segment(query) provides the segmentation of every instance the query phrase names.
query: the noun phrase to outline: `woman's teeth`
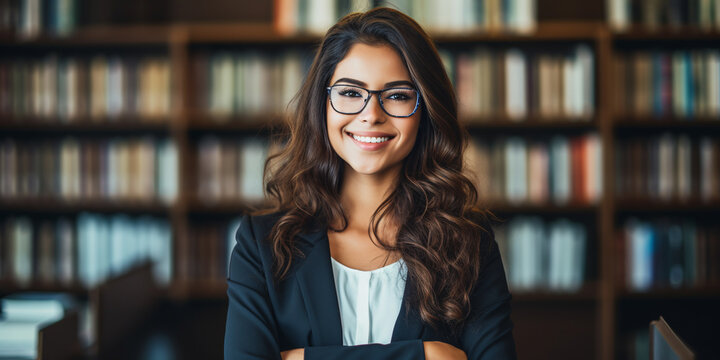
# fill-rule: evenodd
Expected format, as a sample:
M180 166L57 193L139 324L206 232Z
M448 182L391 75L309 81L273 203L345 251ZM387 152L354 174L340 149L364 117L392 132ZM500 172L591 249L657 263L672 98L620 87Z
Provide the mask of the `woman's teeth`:
M354 139L360 142L369 143L381 143L389 140L391 138L389 137L371 137L359 136L352 134L354 135L352 135Z

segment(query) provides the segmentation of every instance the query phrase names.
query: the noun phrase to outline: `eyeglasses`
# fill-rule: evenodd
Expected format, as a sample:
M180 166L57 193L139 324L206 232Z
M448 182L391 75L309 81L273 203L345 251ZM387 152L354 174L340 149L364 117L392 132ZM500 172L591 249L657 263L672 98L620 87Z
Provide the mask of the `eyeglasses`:
M351 115L357 114L363 111L373 94L377 94L380 105L384 112L388 115L394 117L410 117L416 112L419 102L419 96L417 90L410 88L399 87L380 90L369 90L361 87L350 85L334 85L327 88L332 108L340 114Z

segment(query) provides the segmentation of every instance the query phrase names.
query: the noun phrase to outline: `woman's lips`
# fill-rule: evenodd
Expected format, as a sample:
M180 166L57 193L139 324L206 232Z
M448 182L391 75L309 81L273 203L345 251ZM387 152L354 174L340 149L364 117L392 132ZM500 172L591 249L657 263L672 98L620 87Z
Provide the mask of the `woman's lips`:
M390 141L395 137L389 134L379 133L372 133L364 132L360 134L350 133L352 132L345 132L355 144L359 147L364 150L372 151L380 149L388 145Z

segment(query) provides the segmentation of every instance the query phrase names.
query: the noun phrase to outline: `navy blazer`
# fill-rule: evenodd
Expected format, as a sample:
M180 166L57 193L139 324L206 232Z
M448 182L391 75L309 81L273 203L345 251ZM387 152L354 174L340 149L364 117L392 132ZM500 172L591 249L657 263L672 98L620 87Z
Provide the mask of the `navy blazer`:
M294 256L288 276L280 282L273 283L271 246L266 238L279 216L275 215L244 216L236 235L236 245L232 252L227 282L229 299L224 347L225 359L281 359L280 352L296 348L305 348L305 359L340 359L344 360L395 359L425 359L423 341L442 341L462 349L470 359L516 359L510 316L510 297L497 245L492 234L483 233L490 250L485 257L480 277L471 295L471 314L462 331L453 336L446 331L436 330L422 322L418 312L407 308L404 300L410 295L407 281L402 305L394 326L391 343L350 346L343 346L340 313L332 271L327 230L300 234L296 239L296 245L306 258Z

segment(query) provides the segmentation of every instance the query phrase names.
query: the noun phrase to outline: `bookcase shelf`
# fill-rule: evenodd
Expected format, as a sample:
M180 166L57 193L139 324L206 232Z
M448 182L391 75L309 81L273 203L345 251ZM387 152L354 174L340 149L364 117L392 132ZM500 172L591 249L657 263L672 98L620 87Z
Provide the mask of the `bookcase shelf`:
M623 261L614 248L618 216L641 215L652 217L680 214L710 218L720 212L720 200L659 201L614 198L612 183L616 171L612 154L614 145L623 134L635 132L642 138L655 131L699 131L716 136L720 126L720 119L710 118L685 119L672 117L616 116L612 106L613 88L619 86L611 80L613 55L641 42L653 45L674 42L685 48L697 45L705 47L720 38L718 31L706 32L691 28L655 31L635 29L622 33L612 33L603 23L540 22L533 34L503 33L430 34L439 47L453 50L486 46L490 48L527 47L542 52L545 45L565 47L577 43L589 44L593 51L595 84L594 115L587 119L550 118L528 115L518 122L502 116L468 117L460 119L473 136L493 138L499 135L539 136L588 132L598 133L604 150L602 168L604 191L598 203L590 204L572 202L564 205L502 202L481 205L501 217L529 214L552 218L582 218L590 233L587 249L589 255L589 277L579 291L571 293L536 291L513 294L513 301L529 308L556 306L560 322L578 326L562 306L570 304L576 313L590 320L592 329L585 329L581 343L592 346L587 356L605 360L618 357L621 336L628 331L619 320L618 300L630 299L637 302L697 297L720 298L720 290L714 287L674 290L654 290L644 293L631 293L619 287L614 273L616 263ZM0 34L0 50L17 51L18 57L57 52L58 49L91 53L99 49L168 54L177 88L173 89L173 114L155 123L131 117L62 123L56 119L0 117L0 131L3 137L19 137L81 135L133 135L142 133L159 134L175 140L180 154L178 200L167 205L158 201L30 199L0 199L0 214L65 215L83 212L167 215L178 234L174 235L174 260L186 255L178 248L196 240L188 239L187 232L198 222L238 217L252 209L267 207L267 202L234 200L208 202L197 200L197 140L205 135L242 138L251 135L267 136L270 132L281 128L282 115L272 114L253 115L240 113L223 118L215 118L198 110L194 103L200 90L192 83L197 71L193 59L195 52L222 50L242 51L270 48L277 53L287 47L314 50L321 37L309 34L279 35L269 23L184 24L153 26L97 26L82 28L66 38L41 37L31 40L19 40ZM173 281L166 295L174 299L225 299L227 286L222 279L183 279ZM88 292L80 287L33 284L28 288L58 290L81 294ZM0 291L22 290L16 284L0 281ZM551 327L545 321L524 328Z
M528 116L516 121L506 118L461 118L461 120L470 131L475 130L492 130L505 131L530 130L575 130L593 130L597 128L597 122L593 119L574 119L552 118L544 118L532 116Z
M715 40L720 40L720 31L716 30L706 30L691 26L681 26L676 28L666 27L662 27L655 30L649 29L647 27L638 25L632 27L626 31L613 33L613 40L623 42L623 41L644 42L651 41L656 42L679 41L692 41Z
M83 297L87 296L89 289L79 284L66 284L52 283L32 282L28 284L19 284L16 282L8 280L0 280L0 297L4 295L22 291L41 292L64 292Z
M142 133L157 133L161 134L170 132L170 118L154 119L143 119L135 117L121 117L109 119L101 119L95 120L85 119L81 119L65 122L61 122L54 118L45 119L39 118L23 117L25 118L0 118L0 130L4 133L41 133L46 134L61 133L64 135L69 133L78 134L92 133L90 134L102 133L115 134L119 133L123 134Z
M267 132L282 127L282 115L267 115L259 116L252 116L236 117L238 116L226 117L198 116L193 118L188 125L188 131L222 132Z
M720 118L701 117L685 118L661 117L646 117L626 116L616 118L612 126L618 130L683 130L685 131L698 129L704 131L720 131Z
M670 301L680 299L692 299L696 298L701 299L711 299L720 298L720 286L708 286L706 287L688 287L673 289L674 288L658 289L650 289L642 292L623 289L618 289L619 299L624 300L640 300L645 301L649 300L666 301Z
M41 35L27 40L10 35L0 36L0 47L27 48L63 48L112 47L134 47L151 45L164 47L168 45L174 27L163 25L137 25L109 26L96 25L81 28L66 36L55 36Z
M695 199L686 201L676 200L670 200L666 201L647 199L618 199L616 202L617 213L624 214L630 213L641 214L706 214L710 215L720 212L720 200L714 200L704 201Z
M111 199L93 200L89 199L65 200L57 198L46 198L44 199L32 198L30 199L0 199L0 213L11 213L58 214L75 214L81 212L112 213L151 214L167 214L172 210L172 205L153 201L142 201Z
M598 206L593 204L571 203L560 205L553 203L540 204L530 203L490 203L482 206L497 214L516 214L520 213L525 214L545 214L562 215L595 214L598 210Z
M594 302L598 300L597 283L589 282L577 291L571 292L536 291L512 293L513 301L515 303L530 304L538 303L540 304L550 302L554 303L559 302L570 302L574 303L579 302Z

